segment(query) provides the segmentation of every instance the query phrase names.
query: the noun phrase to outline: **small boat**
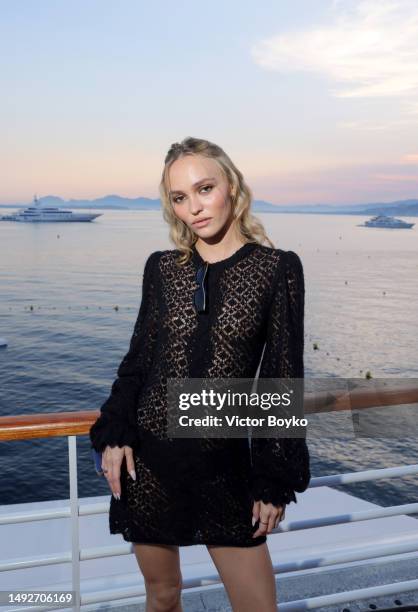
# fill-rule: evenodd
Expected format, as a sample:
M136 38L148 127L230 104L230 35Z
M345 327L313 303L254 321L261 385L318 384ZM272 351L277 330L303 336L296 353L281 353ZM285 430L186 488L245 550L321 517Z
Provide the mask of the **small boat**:
M358 225L361 227L367 227L390 228L397 228L401 229L405 228L411 228L416 224L406 222L400 219L386 215L377 215L366 221L365 221L364 225Z
M35 195L33 205L13 213L4 215L0 217L0 221L35 222L84 222L91 221L99 216L100 216L104 213L91 214L93 213L76 213L70 210L66 210L55 207L44 207Z

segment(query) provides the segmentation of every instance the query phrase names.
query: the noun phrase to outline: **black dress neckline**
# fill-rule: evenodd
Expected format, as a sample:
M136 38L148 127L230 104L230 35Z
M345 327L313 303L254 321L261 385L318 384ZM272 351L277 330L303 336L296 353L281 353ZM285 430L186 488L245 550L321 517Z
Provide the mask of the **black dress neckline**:
M259 244L256 242L247 242L240 247L231 255L221 260L214 262L208 262L209 267L212 269L221 269L226 268L234 264L245 257L248 254L253 251L253 249ZM192 259L196 265L202 265L205 261L200 254L196 247L194 243L191 248L192 248Z

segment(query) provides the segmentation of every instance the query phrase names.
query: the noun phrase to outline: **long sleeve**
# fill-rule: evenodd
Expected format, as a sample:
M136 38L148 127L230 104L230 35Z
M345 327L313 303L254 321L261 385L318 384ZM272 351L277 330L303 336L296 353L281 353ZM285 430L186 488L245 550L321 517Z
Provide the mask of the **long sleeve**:
M116 378L112 385L109 397L100 408L101 414L89 431L91 446L100 452L108 445L112 447L128 445L135 449L137 443L136 412L136 401L152 357L152 351L157 335L158 301L155 268L160 252L156 251L149 256L144 267L141 303L130 342L129 349L119 365Z
M298 255L292 251L283 251L277 274L269 315L266 340L260 368L259 378L304 378L304 308L305 292L303 266ZM295 492L304 492L310 483L310 458L305 438L278 438L251 438L252 466L251 482L254 499L275 505L288 504L293 501L297 503Z

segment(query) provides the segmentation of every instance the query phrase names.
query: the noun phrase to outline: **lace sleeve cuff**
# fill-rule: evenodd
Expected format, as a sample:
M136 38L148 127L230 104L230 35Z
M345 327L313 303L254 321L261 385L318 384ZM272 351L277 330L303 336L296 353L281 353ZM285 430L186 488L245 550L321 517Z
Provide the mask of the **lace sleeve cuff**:
M256 501L261 500L265 503L270 503L277 505L284 503L288 504L292 502L297 503L295 492L303 493L308 487L311 476L309 451L305 439L301 438L285 438L269 439L255 438L253 442L253 450L255 454L251 483L253 496Z
M293 488L286 487L274 482L267 477L258 477L252 484L252 492L254 500L258 501L261 500L264 504L271 503L275 506L279 506L290 504L292 501L298 503Z
M107 414L102 414L96 421L90 429L89 435L92 448L101 453L106 446L115 447L115 446L122 447L126 445L136 449L138 442L137 434L134 428L126 422L108 418Z

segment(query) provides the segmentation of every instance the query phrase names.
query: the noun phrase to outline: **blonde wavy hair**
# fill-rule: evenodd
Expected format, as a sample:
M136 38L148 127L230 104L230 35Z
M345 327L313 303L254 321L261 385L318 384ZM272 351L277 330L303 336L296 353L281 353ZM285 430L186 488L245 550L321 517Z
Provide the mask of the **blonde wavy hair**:
M186 155L200 155L214 160L218 165L229 183L230 190L235 195L231 198L233 215L238 235L242 237L244 242L256 242L262 244L266 242L274 249L274 245L267 236L263 225L250 211L251 203L253 198L252 193L245 181L242 174L222 148L207 140L188 137L178 143L172 144L165 158L162 176L159 188L160 196L163 207L163 218L168 223L170 239L181 253L176 263L183 266L190 259L192 252L192 247L199 237L181 220L175 215L169 193L169 170L174 161Z

